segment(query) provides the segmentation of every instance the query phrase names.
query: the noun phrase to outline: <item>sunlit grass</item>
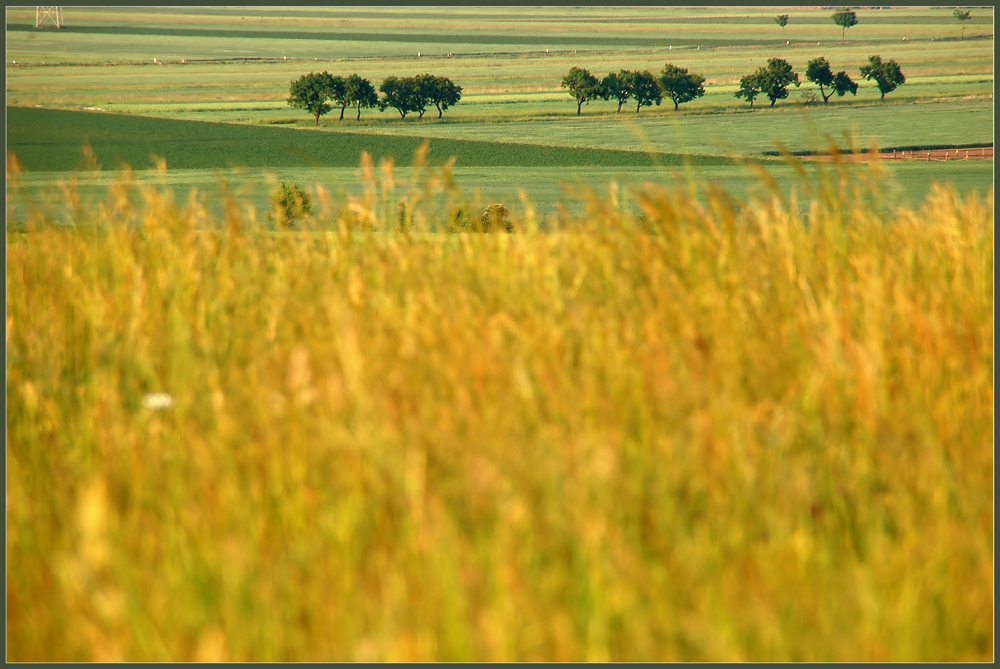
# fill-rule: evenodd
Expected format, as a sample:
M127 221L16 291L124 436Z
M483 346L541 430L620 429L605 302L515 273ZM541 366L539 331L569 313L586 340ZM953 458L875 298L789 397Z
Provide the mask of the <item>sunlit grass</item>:
M483 203L457 189L448 169L422 170L420 155L406 188L389 163L362 166L365 191L340 202L320 191L310 220L280 232L237 196L225 201L217 218L197 195L178 203L166 186L120 179L98 206L84 206L71 180L46 206L7 214L27 224L7 237L7 658L12 661L93 660L991 660L993 653L993 201L936 186L916 210L891 209L879 197L880 168L850 179L833 165L824 176L747 202L691 184L579 193L579 214L567 211L543 231L530 202L508 203L518 231L512 235L425 233L463 208L477 216ZM7 191L16 192L21 173L8 157Z

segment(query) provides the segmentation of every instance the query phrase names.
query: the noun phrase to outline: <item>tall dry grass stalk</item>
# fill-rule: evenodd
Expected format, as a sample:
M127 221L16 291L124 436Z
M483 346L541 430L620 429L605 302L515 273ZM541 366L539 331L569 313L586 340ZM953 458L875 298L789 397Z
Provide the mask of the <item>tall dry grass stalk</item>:
M514 235L412 234L453 211L427 205L436 193L461 204L447 169L408 194L395 197L391 166L367 162L368 194L340 207L320 189L316 220L295 232L271 232L235 198L214 218L198 198L177 204L168 189L121 180L98 207L81 204L70 184L57 207L15 212L27 225L7 235L7 655L8 660L991 660L993 655L993 201L935 187L918 211L890 210L878 200L878 168L860 179L833 165L819 181L802 180L797 193L738 203L721 190L646 186L602 196L581 193L583 214L565 213L558 231L541 233L528 202L510 208L520 230ZM396 228L399 199L410 217L401 234L358 231ZM8 188L17 188L17 166L8 159Z

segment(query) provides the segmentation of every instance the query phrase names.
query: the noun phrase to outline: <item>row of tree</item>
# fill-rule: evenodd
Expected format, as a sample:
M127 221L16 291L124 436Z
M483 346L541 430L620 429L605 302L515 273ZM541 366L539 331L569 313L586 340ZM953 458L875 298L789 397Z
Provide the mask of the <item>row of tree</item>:
M785 59L773 58L768 60L767 65L741 78L739 90L735 92L735 97L747 99L752 109L755 98L762 94L769 98L772 107L777 100L788 98L788 86L800 86L799 75ZM805 75L807 80L818 85L825 105L834 94L841 97L849 92L855 96L859 86L844 69L834 74L827 59L820 57L808 62ZM870 55L868 64L860 68L861 77L875 82L881 93L881 101L889 93L905 82L905 77L898 63L892 59L883 61L879 55Z
M845 30L858 24L858 20L856 12L845 8L837 11L831 17L834 23L838 26L842 28L842 43L845 41ZM952 15L959 21L962 29L962 38L964 41L964 22L971 19L971 11L955 8ZM789 23L789 14L782 14L777 16L773 19L782 29L784 36L784 29Z
M340 106L340 121L342 121L347 107L357 107L357 121L363 108L377 108L380 112L390 108L396 109L404 120L408 113L415 112L421 118L430 105L438 110L440 119L447 109L456 104L461 98L462 87L456 85L448 78L424 73L413 77L388 76L379 87L380 96L370 81L355 74L344 77L323 73L310 73L292 81L290 85L289 106L306 110L314 116L316 126L320 117Z
M598 99L618 102L618 113L629 99L635 101L637 114L643 106L660 105L665 96L670 99L677 110L681 104L704 96L705 77L668 63L656 77L648 71L621 71L609 74L600 80L584 68L573 67L561 81L561 86L567 89L576 102L579 116L583 104ZM785 59L771 58L766 66L742 77L735 97L747 99L751 107L758 96L765 95L773 106L777 100L788 98L788 86L801 86L799 75ZM844 70L834 73L827 59L820 57L808 62L805 75L807 80L818 85L825 105L834 94L842 96L849 92L855 96L859 86ZM871 55L868 64L860 68L861 77L875 82L881 93L880 99L906 81L900 67L894 60L883 61L879 55Z
M582 105L596 99L611 100L618 102L618 113L628 100L635 100L637 114L643 106L660 105L665 95L674 103L676 111L680 104L704 96L704 77L668 63L657 77L648 71L637 71L621 70L617 73L610 73L600 81L586 69L573 67L562 80L561 86L567 88L578 104L577 115L581 113Z

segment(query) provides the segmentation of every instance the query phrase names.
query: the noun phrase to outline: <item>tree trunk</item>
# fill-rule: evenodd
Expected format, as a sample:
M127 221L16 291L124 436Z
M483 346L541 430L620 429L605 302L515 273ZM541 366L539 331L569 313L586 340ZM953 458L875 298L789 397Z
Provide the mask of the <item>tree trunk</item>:
M637 102L637 106L636 113L638 114L641 108L641 102L639 102L638 104Z
M842 27L842 44L844 43L845 39L845 34L846 28L844 27Z
M318 126L318 121L320 116L319 112L315 113L315 123L314 125Z
M400 112L402 120L403 119L405 119L406 112L400 109L401 110L397 110Z
M343 119L347 104L346 106L346 104L342 106L342 109L340 115L339 121L342 121Z
M359 102L357 106L357 118L356 120L360 121L361 109L361 103Z
M677 100L673 100L673 101L675 105L675 111L678 111L679 107L679 102L678 104Z
M582 100L578 100L578 108L577 115L580 115L581 113L582 104Z
M618 110L616 111L620 114L623 103L623 101L619 101Z
M880 101L884 101L885 92L883 92L879 91L881 92L881 96Z
M831 92L830 96L826 95L824 91L822 83L818 86L820 87L821 95L823 97L824 105L826 105L829 97L832 96L833 92Z
M771 100L770 106L773 107L775 105L776 99L776 98L772 99Z
M439 112L439 119L442 118L443 113L442 109L439 104L436 103L437 108Z

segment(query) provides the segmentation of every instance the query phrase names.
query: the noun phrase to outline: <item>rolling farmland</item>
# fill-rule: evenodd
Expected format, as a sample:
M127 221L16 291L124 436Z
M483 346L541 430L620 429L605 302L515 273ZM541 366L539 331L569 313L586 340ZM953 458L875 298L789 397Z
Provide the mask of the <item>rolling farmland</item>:
M14 662L582 662L989 662L994 653L993 9L977 7L960 27L952 8L863 8L843 40L827 9L769 8L203 7L66 8L64 30L34 29L34 8L7 9L6 457L7 659ZM463 97L440 118L372 109L320 117L287 105L290 81L323 70L381 80L430 73L455 80ZM581 108L559 83L570 69L659 71L668 62L705 76L705 96L641 109L596 98ZM735 99L741 78L778 56L802 73L820 55L859 82L858 94L821 100L817 86L804 81L773 106ZM907 81L885 97L858 73L872 53L900 61Z

